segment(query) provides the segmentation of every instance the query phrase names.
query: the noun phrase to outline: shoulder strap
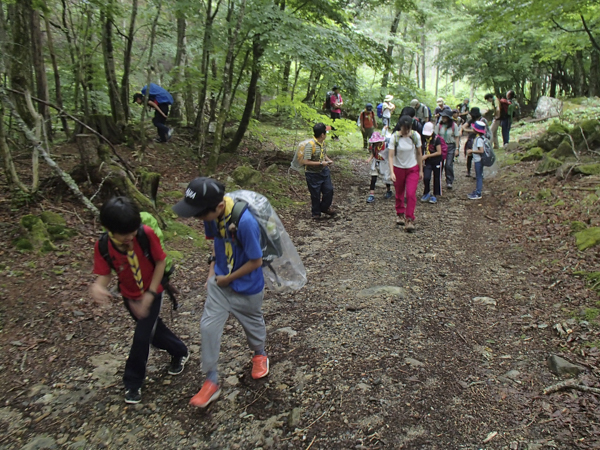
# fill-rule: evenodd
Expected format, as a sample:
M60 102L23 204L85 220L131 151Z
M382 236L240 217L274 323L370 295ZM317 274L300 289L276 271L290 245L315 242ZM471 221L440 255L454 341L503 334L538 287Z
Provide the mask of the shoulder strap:
M413 130L411 136L411 138L415 146L417 146L417 132Z
M103 258L107 263L111 269L116 271L109 253L109 247L108 240L109 242L108 232L104 232L99 239L99 246L98 248L100 253Z
M149 239L144 229L143 223L138 229L136 237L139 245L143 252L145 257L154 265L155 265L150 248L150 244Z
M316 145L314 139L311 139L310 141L312 148L312 155L314 155L316 151ZM241 217L241 214L240 215ZM237 227L237 224L236 225Z
M246 210L248 208L248 204L247 202L242 200L239 200L234 203L231 214L231 223L235 225L236 229L239 225L239 222L242 215ZM313 145L314 147L314 143L313 141Z

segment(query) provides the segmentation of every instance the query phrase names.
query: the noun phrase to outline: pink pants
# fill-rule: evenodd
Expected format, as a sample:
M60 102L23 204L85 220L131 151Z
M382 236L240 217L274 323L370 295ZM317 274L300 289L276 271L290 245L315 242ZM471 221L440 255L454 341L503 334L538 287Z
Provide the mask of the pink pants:
M397 180L394 182L396 198L395 205L397 215L405 214L406 217L414 221L415 219L414 213L416 204L416 195L419 179L419 167L418 165L408 169L399 168L394 166L394 173ZM406 197L406 208L405 205L405 195Z

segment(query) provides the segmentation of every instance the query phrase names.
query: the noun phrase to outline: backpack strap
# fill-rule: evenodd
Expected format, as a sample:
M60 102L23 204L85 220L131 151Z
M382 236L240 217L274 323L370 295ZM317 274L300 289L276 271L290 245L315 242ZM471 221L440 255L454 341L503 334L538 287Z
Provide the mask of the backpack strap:
M145 257L155 266L155 262L151 252L149 239L144 229L143 223L138 229L136 237L139 245L143 252Z
M99 245L98 248L100 253L102 257L107 263L109 265L110 269L116 271L115 267L114 267L112 259L109 253L109 242L108 244L109 239L108 232L103 232L98 241Z
M239 222L243 213L248 209L248 202L241 200L239 200L234 203L231 214L231 222L235 227L235 231L232 232L232 240L238 245L242 245L237 239L236 232L239 227ZM313 143L313 149L314 147L314 141Z

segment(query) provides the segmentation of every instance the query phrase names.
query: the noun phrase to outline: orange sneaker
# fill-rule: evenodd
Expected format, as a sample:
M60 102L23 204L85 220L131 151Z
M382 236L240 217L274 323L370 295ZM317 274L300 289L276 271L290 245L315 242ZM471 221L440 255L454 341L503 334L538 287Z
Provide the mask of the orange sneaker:
M252 379L259 379L264 377L268 375L269 371L269 360L267 356L261 355L255 355L252 359Z
M190 400L190 405L202 408L204 408L219 397L221 389L218 385L209 380L206 380L203 385L201 390Z

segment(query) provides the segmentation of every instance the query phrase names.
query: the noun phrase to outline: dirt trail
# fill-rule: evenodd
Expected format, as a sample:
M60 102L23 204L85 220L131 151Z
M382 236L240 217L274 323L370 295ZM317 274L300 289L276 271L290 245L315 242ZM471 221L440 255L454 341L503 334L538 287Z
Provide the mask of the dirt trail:
M250 379L250 358L240 325L230 318L224 332L220 367L223 384L222 398L204 411L188 407L189 398L201 387L199 320L203 303L204 254L182 266L200 282L186 293L182 310L171 320L165 308L166 321L185 339L194 355L179 378L166 375L167 354L152 351L142 404L128 407L123 401L120 379L131 337L130 322L117 307L92 320L78 320L81 332L87 335L87 357L68 361L50 377L34 376L4 395L0 418L5 435L0 441L0 449L193 448L234 449L272 448L317 449L480 449L534 449L548 442L547 426L537 416L535 404L544 386L555 383L545 366L552 326L543 309L544 286L520 247L507 241L509 230L498 220L500 209L492 180L485 181L483 201L466 200L475 183L459 164L454 191L446 191L437 205L417 204L417 232L411 235L396 227L392 200L385 201L380 187L375 204L365 204L367 176L363 162L353 183L336 186L335 201L341 213L334 219L317 223L308 220L308 211L294 218L284 217L308 270L309 284L297 294L277 297L267 293L264 307L272 372L266 380ZM538 324L525 333L524 325ZM18 374L18 363L9 368ZM95 315L85 310L83 318Z

